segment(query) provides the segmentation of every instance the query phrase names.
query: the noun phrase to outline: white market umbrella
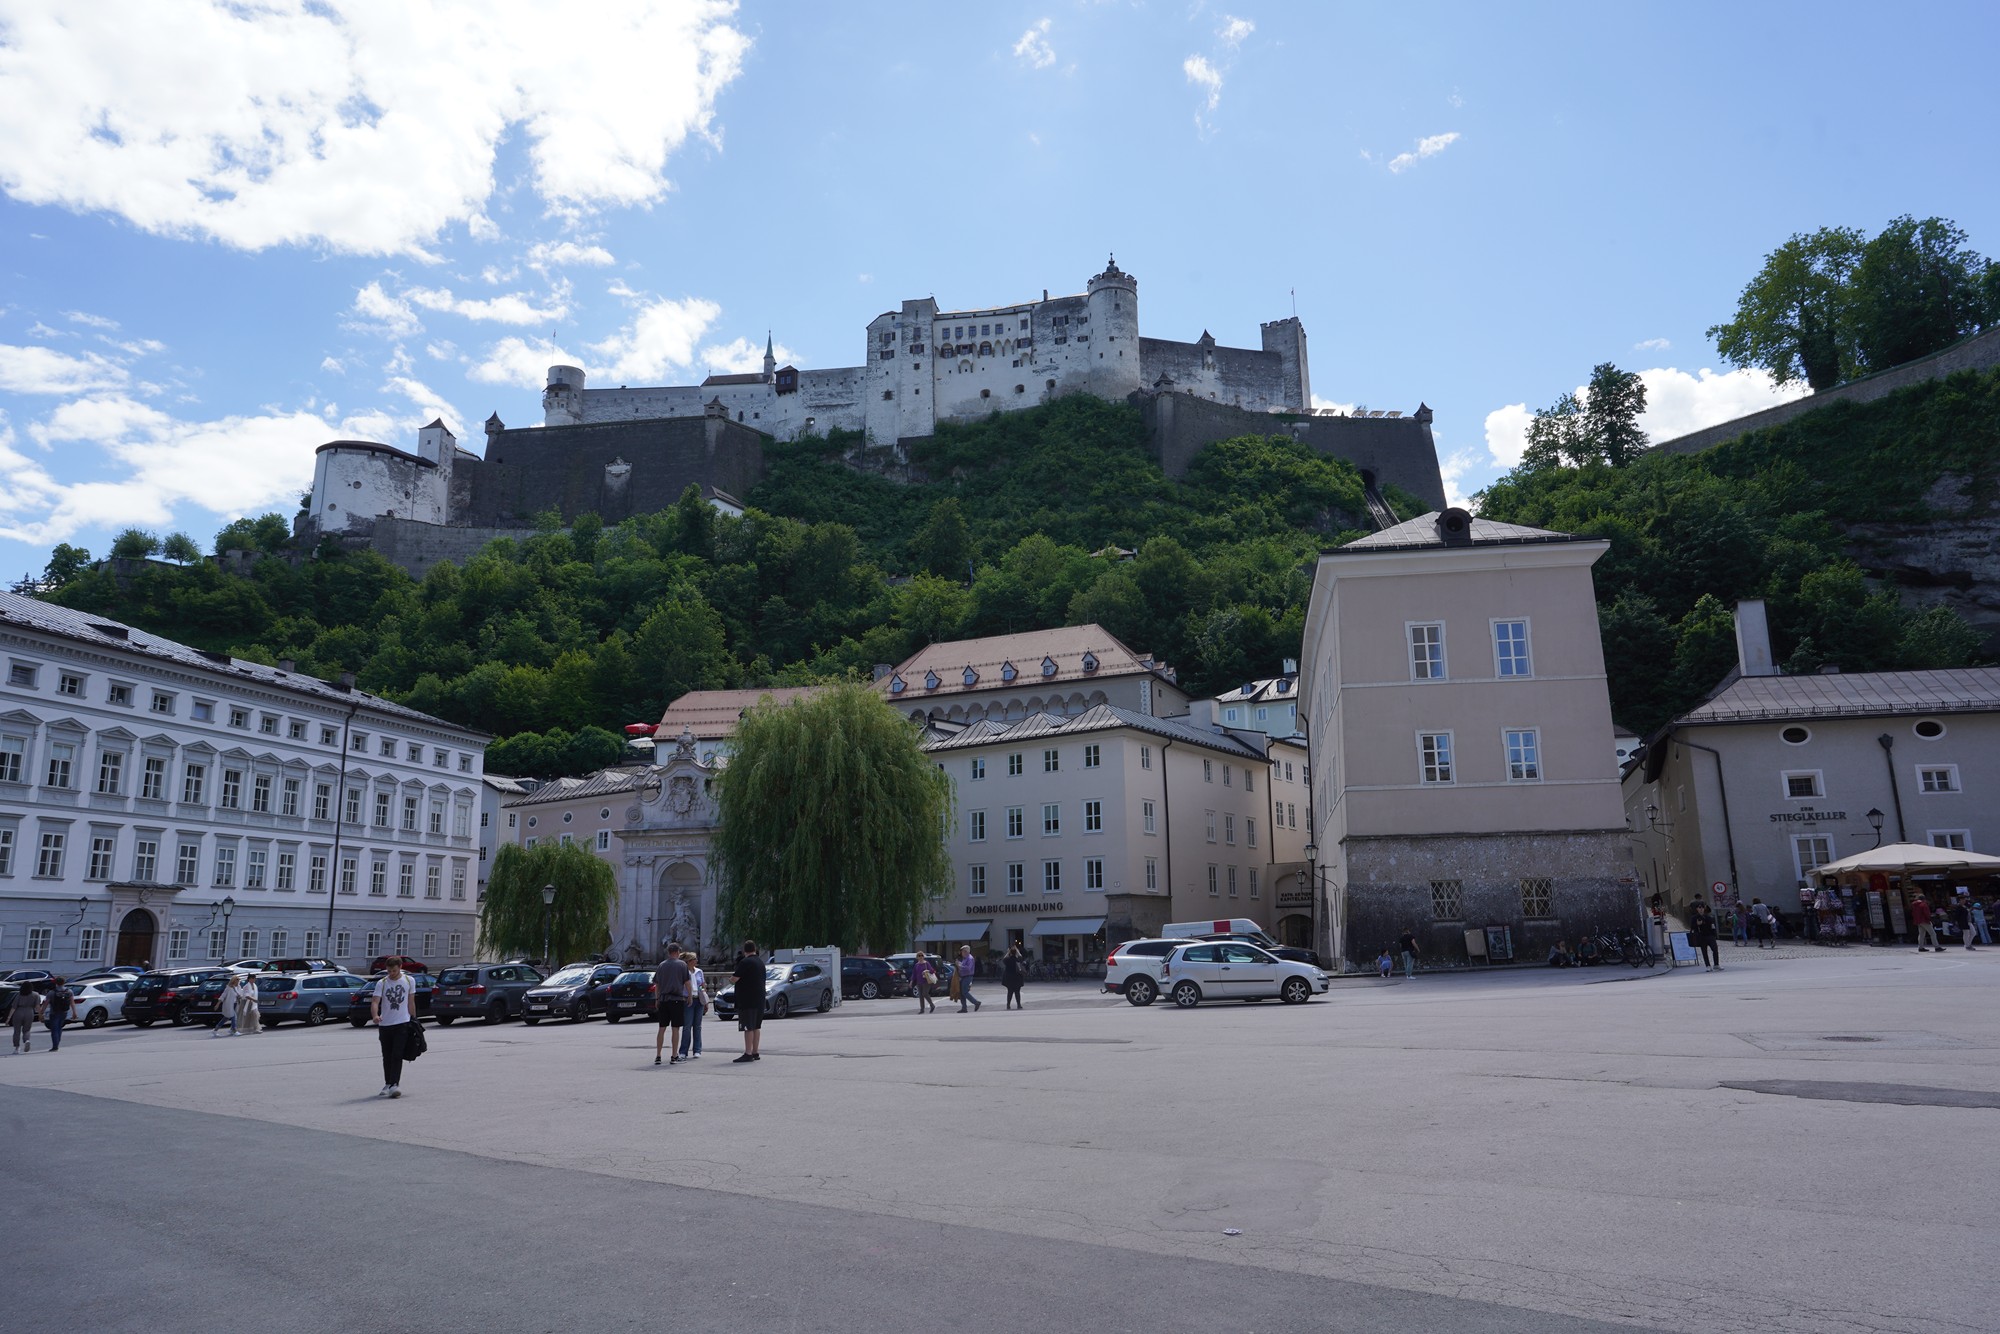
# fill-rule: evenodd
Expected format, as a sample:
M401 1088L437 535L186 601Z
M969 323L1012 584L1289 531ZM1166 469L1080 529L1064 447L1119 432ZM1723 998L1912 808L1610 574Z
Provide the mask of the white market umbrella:
M1944 871L1959 870L2000 871L2000 857L1966 851L1900 841L1816 866L1813 874L1832 874L1907 871Z

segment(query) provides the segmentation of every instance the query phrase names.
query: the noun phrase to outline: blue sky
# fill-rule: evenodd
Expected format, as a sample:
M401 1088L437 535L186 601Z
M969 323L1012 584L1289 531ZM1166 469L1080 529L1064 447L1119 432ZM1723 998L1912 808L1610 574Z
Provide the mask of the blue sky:
M1110 251L1138 278L1147 334L1256 346L1257 323L1297 310L1309 330L1313 390L1322 403L1408 409L1428 401L1454 493L1470 494L1513 461L1527 417L1607 360L1646 374L1659 439L1772 402L1768 382L1722 365L1705 338L1766 253L1793 232L1835 223L1874 229L1899 212L1955 218L1983 252L2000 253L1998 7L1934 4L1899 12L1843 4L1495 5L1180 3L604 5L147 1L68 6L0 1L0 576L38 570L60 540L103 553L118 528L185 529L204 544L234 515L295 509L319 443L353 435L410 447L416 427L439 413L476 450L486 414L529 425L549 361L580 359L596 384L682 383L754 364L767 330L800 366L856 365L867 319L911 296L967 308L1080 289Z

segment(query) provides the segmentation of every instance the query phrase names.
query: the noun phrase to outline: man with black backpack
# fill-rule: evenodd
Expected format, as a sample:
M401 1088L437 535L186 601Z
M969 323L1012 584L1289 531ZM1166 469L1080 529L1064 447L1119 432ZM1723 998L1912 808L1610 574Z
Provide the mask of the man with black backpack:
M731 1063L748 1063L760 1060L759 1047L765 1000L765 966L754 940L745 940L742 945L733 971L734 983L734 1001L739 1027L744 1037L744 1053Z

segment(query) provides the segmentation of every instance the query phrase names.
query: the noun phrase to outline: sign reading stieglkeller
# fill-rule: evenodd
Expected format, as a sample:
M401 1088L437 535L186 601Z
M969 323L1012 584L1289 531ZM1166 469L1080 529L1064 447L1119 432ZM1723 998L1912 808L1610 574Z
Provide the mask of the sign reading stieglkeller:
M1821 812L1808 807L1799 810L1774 813L1769 816L1770 821L1776 823L1792 823L1845 822L1848 818L1846 811Z

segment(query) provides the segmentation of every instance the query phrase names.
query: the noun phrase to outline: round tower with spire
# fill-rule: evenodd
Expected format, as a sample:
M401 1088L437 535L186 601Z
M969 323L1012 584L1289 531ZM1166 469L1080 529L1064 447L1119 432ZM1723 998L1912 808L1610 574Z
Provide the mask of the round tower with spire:
M1106 269L1089 280L1087 290L1089 352L1084 380L1090 392L1112 400L1121 400L1142 387L1136 278L1118 268L1114 256L1107 259Z

